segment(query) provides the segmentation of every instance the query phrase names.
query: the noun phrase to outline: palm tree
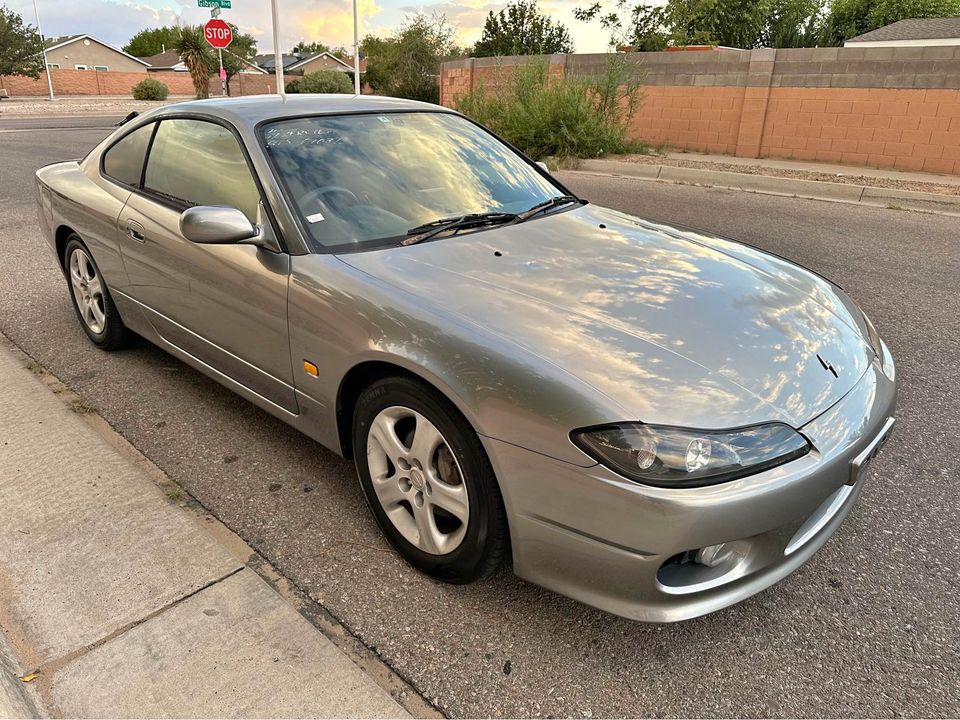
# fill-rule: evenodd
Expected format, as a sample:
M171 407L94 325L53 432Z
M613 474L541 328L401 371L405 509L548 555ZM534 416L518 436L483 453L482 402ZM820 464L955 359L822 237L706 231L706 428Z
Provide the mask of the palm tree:
M209 94L209 77L215 71L217 64L211 46L205 41L202 25L183 25L177 27L174 47L189 70L196 92L196 98L207 98Z

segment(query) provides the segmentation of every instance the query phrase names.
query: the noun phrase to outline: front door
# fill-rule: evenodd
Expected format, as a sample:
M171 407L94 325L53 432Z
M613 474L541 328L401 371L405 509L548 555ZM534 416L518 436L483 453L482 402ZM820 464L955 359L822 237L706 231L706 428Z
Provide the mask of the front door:
M228 128L214 122L187 118L161 120L146 160L142 190L131 195L120 216L119 227L123 259L129 280L128 293L139 302L153 327L163 339L289 412L298 411L293 388L287 324L287 298L290 256L250 245L211 245L190 243L179 231L179 216L185 208L198 205L221 205L241 209L254 224L260 220L260 195L236 135Z

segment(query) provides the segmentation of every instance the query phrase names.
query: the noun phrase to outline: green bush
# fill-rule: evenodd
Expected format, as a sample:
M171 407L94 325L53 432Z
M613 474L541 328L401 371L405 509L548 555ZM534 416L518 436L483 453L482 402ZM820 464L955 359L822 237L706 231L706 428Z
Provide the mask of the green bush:
M612 55L598 74L553 76L546 61L534 61L505 73L502 67L494 89L490 90L482 85L459 99L457 106L460 111L491 129L530 157L538 159L550 156L558 158L590 158L604 155L644 151L644 144L626 139L629 124L643 100L642 83L645 75L641 67L627 62L622 56Z
M355 88L349 76L345 73L333 70L321 70L316 72L310 73L295 81L298 85L298 93L339 93L352 94Z
M286 93L291 94L297 94L301 92L300 87L300 79L295 79L290 82L286 84L285 89Z
M169 92L167 85L153 78L146 78L135 85L132 89L133 98L137 100L145 100L162 101L167 99Z

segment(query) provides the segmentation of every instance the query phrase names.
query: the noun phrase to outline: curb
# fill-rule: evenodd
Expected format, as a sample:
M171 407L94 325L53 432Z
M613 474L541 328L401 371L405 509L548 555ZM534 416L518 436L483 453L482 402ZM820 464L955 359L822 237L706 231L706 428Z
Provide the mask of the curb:
M35 693L31 692L20 678L21 674L11 649L8 645L2 632L0 632L0 718L31 718L46 717L47 713L40 710L40 702Z
M782 196L794 197L896 209L904 209L951 216L960 216L960 196L881 188L870 186L796 179L771 176L662 165L650 165L608 160L582 160L575 171L602 175L713 187Z

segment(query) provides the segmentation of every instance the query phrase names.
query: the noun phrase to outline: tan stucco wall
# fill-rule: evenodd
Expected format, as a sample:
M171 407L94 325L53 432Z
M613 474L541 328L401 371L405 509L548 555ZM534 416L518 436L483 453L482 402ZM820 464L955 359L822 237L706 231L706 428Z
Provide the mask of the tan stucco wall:
M91 68L95 66L106 66L111 71L134 72L146 72L146 66L92 40L89 45L85 45L83 39L79 39L71 43L47 52L47 62L53 64L59 64L61 69L73 70L77 64L86 65Z

